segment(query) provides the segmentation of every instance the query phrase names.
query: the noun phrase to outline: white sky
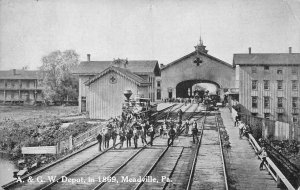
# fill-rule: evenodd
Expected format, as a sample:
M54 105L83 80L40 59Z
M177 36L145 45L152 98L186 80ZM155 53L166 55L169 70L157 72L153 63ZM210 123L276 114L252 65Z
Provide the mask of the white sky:
M247 53L251 45L253 53L287 53L289 46L293 47L293 52L300 53L300 0L157 0L30 0L0 0L0 70L18 68L28 65L30 69L35 69L41 65L41 57L55 50L75 49L80 55L81 60L86 60L86 54L90 52L92 60L111 60L115 58L127 58L131 60L141 60L154 59L165 64L169 63L193 51L195 46L198 42L200 33L210 54L231 64L234 53Z

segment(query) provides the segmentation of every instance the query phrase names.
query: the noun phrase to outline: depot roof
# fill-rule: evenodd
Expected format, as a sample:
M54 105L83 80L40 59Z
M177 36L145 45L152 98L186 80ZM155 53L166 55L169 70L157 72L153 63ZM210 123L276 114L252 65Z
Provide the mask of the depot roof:
M107 68L113 65L113 62L111 61L82 61L77 68L73 70L72 74L87 75L93 75L98 74L105 70ZM129 60L127 66L126 64L126 69L130 70L133 73L141 73L139 74L146 73L153 73L158 63L158 61L156 60Z

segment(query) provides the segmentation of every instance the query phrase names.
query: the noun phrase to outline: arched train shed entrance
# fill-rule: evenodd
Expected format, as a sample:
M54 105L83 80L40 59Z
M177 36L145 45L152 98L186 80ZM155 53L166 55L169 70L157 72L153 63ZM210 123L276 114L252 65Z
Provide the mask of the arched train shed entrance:
M161 94L163 99L168 98L181 98L191 97L191 88L194 84L199 83L209 83L213 84L217 86L217 92L221 99L222 100L226 91L228 90L235 89L235 71L233 66L215 57L208 54L206 49L201 40L200 43L195 48L196 50L191 53L180 58L172 62L165 66L161 66Z
M213 81L203 80L195 79L197 80L189 80L183 81L177 84L176 89L176 97L179 98L188 98L193 97L196 93L197 91L201 91L199 92L201 95L202 90L198 90L197 88L193 88L194 85L196 84L207 83L212 84L216 86L217 90L216 94L220 95L219 94L220 85L217 83Z

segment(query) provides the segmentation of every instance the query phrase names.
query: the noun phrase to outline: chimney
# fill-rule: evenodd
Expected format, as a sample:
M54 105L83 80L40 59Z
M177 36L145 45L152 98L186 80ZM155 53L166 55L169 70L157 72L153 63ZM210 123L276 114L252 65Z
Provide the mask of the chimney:
M291 55L292 51L292 47L289 47L289 52Z
M248 50L249 50L249 54L251 54L251 47L249 47Z
M13 75L16 75L16 69L11 70L13 71Z
M89 54L87 54L87 61L90 62L90 59L91 55Z

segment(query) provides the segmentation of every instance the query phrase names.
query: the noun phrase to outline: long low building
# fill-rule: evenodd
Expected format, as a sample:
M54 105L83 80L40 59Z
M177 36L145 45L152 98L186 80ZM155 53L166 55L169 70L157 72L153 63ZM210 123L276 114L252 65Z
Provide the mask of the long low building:
M12 69L14 70L10 70L0 71L0 103L14 103L29 104L33 104L37 102L41 102L43 100L42 95L42 89L38 82L38 71L26 70L20 70Z

